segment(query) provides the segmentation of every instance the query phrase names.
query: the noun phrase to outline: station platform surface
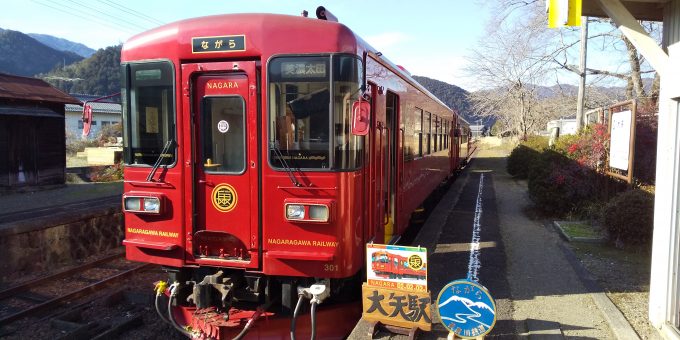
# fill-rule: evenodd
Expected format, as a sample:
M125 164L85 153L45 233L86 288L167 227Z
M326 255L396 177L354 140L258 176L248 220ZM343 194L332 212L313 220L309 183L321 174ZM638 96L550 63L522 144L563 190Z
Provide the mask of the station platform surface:
M27 229L36 228L46 225L45 220L51 220L55 222L49 224L62 223L63 218L76 217L95 212L120 209L123 186L122 182L92 183L76 183L47 189L7 193L0 194L0 235L27 231ZM40 223L35 222L40 219Z
M431 332L421 333L418 339L446 339L449 334L437 314L436 300L441 289L449 282L460 279L473 278L488 289L496 303L496 324L486 337L509 339L523 338L536 339L582 338L587 339L638 338L623 316L601 305L603 293L588 283L584 275L564 248L558 235L541 221L529 219L523 212L530 204L526 191L526 182L516 181L505 170L509 148L498 145L481 145L474 159L455 181L430 215L411 245L427 247L428 251L428 285L433 303L433 328ZM370 335L371 323L361 319L347 339L408 339L407 335L397 335L383 330ZM474 229L480 239L473 240ZM472 255L472 248L479 249L478 253Z

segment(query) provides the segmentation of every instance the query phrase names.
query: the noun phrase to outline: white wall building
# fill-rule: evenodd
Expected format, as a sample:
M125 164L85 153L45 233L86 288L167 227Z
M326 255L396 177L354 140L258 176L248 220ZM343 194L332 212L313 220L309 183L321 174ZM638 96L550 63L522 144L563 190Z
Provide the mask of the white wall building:
M96 138L100 133L102 128L112 124L121 123L122 111L121 104L108 102L90 102L93 114L93 121L90 133L88 137L90 139ZM65 126L67 138L75 137L79 138L82 136L83 128L82 113L83 109L83 105L66 104L66 119ZM95 96L90 96L72 95L82 101L95 99Z
M561 119L549 121L547 124L547 131L552 133L552 130L558 128L559 130L559 135L572 135L576 134L576 118L561 118Z

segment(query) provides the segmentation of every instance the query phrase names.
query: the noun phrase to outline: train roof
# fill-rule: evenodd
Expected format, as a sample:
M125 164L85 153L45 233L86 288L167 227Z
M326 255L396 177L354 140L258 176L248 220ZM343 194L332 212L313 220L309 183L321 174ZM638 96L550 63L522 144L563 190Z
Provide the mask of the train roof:
M238 14L224 14L187 19L167 24L131 37L123 46L122 60L167 59L183 61L198 61L209 58L229 58L235 56L232 52L197 54L192 52L192 38L245 35L245 51L239 51L238 58L259 58L263 56L269 57L279 54L327 53L344 53L359 54L366 52L374 59L447 109L451 109L414 79L410 74L392 62L342 23L307 17L276 14L254 13L242 13Z

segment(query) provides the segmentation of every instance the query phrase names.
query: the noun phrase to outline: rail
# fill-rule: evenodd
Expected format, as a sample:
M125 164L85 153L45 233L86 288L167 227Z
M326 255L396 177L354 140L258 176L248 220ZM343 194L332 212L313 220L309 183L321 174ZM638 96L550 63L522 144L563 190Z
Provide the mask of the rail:
M152 264L143 264L128 269L124 269L115 275L107 277L87 286L50 298L44 301L40 301L36 304L22 308L18 311L11 314L0 317L0 327L22 318L42 311L53 307L62 303L94 292L103 287L125 279L137 272L152 266ZM4 300L12 299L33 300L30 298L26 299L22 299L18 293L28 292L42 284L72 275L82 273L86 271L111 262L122 257L123 253L119 253L92 262L50 275L16 285L0 292L0 297Z

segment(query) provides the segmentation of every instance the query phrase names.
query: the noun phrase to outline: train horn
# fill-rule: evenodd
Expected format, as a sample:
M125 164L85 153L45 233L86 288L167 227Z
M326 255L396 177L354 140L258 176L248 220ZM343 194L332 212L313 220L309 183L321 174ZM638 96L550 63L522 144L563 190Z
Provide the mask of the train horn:
M319 6L316 10L316 15L318 19L326 20L329 21L338 22L338 20L336 16L335 16L323 6Z

